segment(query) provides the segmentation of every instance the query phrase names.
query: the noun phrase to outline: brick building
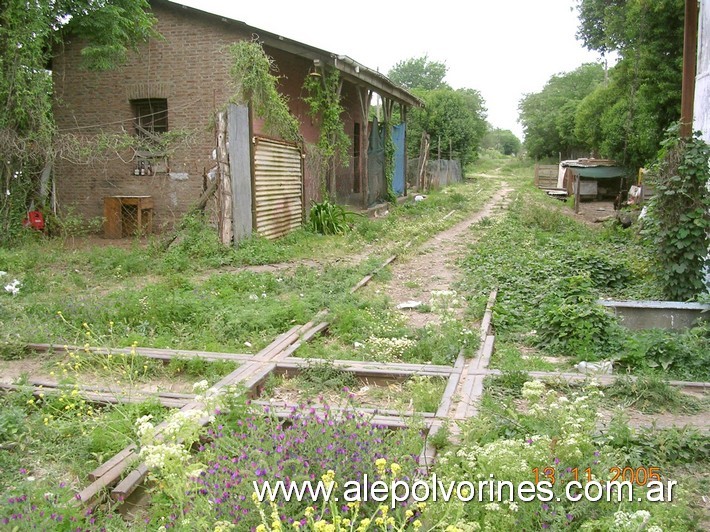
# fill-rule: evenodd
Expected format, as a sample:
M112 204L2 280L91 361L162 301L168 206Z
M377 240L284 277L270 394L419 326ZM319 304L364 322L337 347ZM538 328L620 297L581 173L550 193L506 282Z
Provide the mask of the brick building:
M189 131L191 138L166 159L133 152L119 152L90 163L59 157L54 168L56 199L61 209L73 205L79 213L89 217L104 216L104 198L115 196L150 196L155 229L173 222L196 202L208 183L210 169L216 165L212 155L216 145L214 124L217 111L224 109L232 94L228 45L240 40L257 38L276 63L281 80L280 91L288 97L291 112L299 119L305 144L299 148L308 153L308 143L315 144L318 138L318 126L307 114L307 105L301 98L304 78L323 67L339 69L341 77L345 132L351 137L351 164L337 169L337 200L364 207L376 201L383 191L380 173L368 163L369 131L367 118L372 94L382 97L386 114L398 105L404 118L408 107L422 105L418 99L383 76L346 56L338 55L229 19L163 0L151 0L151 5L157 20L156 29L164 39L154 39L139 48L121 68L105 72L93 72L80 69L81 43L68 39L56 49L52 64L55 96L54 114L59 132L91 136L103 133ZM319 197L320 177L306 158L302 173L302 203L304 208ZM248 111L249 135L260 136L263 132L263 123Z

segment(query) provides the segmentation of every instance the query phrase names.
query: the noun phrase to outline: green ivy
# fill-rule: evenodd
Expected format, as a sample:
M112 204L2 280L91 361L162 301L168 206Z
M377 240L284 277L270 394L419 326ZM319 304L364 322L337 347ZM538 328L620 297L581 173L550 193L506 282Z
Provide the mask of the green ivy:
M649 218L644 232L654 244L659 275L667 297L674 300L690 300L707 291L704 282L705 269L710 267L709 251L710 247L710 192L707 185L710 178L710 146L697 136L685 139L678 137L677 125L669 129L653 169L653 183L656 193L649 203Z
M250 102L256 115L263 119L265 129L268 133L281 136L285 139L297 142L301 140L299 123L289 110L287 97L278 91L279 77L273 74L276 70L273 59L266 54L261 44L257 41L241 41L229 47L233 62L231 70L231 74L235 87L235 94L233 99L238 103Z
M386 197L387 202L392 202L396 201L396 195L393 187L393 183L395 168L395 152L396 148L392 137L390 124L386 122L384 123L385 139L384 149L385 165L385 175L387 184Z
M338 160L345 166L349 166L349 152L351 141L344 129L344 123L342 119L345 110L341 103L339 70L333 69L325 69L322 75L308 75L304 81L303 88L306 95L303 99L309 107L309 115L315 119L320 119L320 134L317 147L323 158L323 176L324 178L328 168L333 168ZM325 189L325 178L321 183Z

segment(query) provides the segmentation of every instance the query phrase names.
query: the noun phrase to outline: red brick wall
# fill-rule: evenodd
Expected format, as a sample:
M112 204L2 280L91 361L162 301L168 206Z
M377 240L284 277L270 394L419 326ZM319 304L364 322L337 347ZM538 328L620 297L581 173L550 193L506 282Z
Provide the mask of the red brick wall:
M181 147L169 160L170 173L161 173L151 176L132 176L131 153L108 154L98 162L88 165L59 158L55 170L59 203L62 208L73 206L84 216L103 216L103 197L114 195L151 195L154 199L155 230L173 222L195 202L202 191L204 171L214 166L211 155L215 145L213 114L226 103L232 93L229 75L230 59L226 47L238 40L253 37L236 27L212 17L202 17L175 7L153 6L158 22L156 30L164 37L142 46L120 69L99 73L80 70L80 44L69 41L57 49L52 65L55 90L55 118L60 132L85 134L133 132L132 112L129 99L139 85L147 85L167 98L169 130L190 130L194 134L188 146ZM278 66L282 90L288 95L291 108L301 121L303 136L307 142L317 142L318 128L307 115L307 105L300 99L303 80L312 64L307 60L279 50L266 48ZM312 190L315 176L307 175L307 190ZM254 132L261 132L261 121L254 120ZM350 117L345 130L352 134L352 121ZM353 116L358 107L356 100L348 116Z

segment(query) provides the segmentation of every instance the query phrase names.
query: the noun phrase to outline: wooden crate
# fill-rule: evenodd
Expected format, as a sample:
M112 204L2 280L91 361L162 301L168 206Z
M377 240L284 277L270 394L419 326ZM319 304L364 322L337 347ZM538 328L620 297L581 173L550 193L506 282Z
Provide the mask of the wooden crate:
M110 196L104 198L104 237L108 239L115 239L144 234L149 234L152 230L153 200L151 196Z

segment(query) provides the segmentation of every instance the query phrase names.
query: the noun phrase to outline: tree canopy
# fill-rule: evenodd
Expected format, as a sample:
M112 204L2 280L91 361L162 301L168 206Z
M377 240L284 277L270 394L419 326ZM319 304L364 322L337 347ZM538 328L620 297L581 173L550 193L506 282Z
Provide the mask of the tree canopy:
M432 153L437 146L441 146L442 157L448 157L450 152L452 157L460 160L463 165L475 158L482 139L487 130L485 103L479 91L468 88L453 90L444 80L448 68L443 62L431 61L426 55L418 58L413 58L398 62L388 73L391 80L412 91L425 102L425 108L411 110L409 121L408 150L411 155L418 156L422 133L426 132L430 135Z
M471 89L439 89L418 94L425 100L425 108L412 110L410 117L409 137L411 141L410 150L418 154L419 142L423 131L430 135L432 153L440 145L443 157L448 158L450 150L453 158L460 159L462 166L475 159L481 141L486 131L486 111L482 97L478 91Z
M494 128L488 124L488 130L482 140L481 145L483 148L496 150L506 155L515 155L519 153L522 147L522 144L519 138L511 131L506 129Z
M417 58L411 58L399 62L388 72L388 76L392 81L409 90L413 89L432 90L449 87L444 81L448 68L443 62L429 60L427 55Z
M580 23L577 36L588 49L597 51L604 55L614 53L619 59L604 77L601 65L585 65L570 73L553 76L541 92L527 95L519 102L520 118L525 131L525 145L533 157L556 156L558 152L568 155L576 150L616 159L620 163L633 168L646 165L654 159L664 132L668 126L679 119L682 69L683 27L684 0L578 0Z
M601 64L589 63L581 66L572 72L553 75L540 92L525 95L519 104L520 119L525 135L525 146L530 156L535 158L556 157L561 152L565 158L576 150L587 150L587 145L576 136L575 129L575 119L578 108L583 100L604 82L604 68Z
M665 130L680 117L684 5L684 0L658 0L651 2L640 0L579 0L580 24L577 36L587 48L604 53L612 51L618 53L620 59L610 73L608 86L596 90L584 104L577 122L577 132L591 147L632 167L643 165L654 159Z

